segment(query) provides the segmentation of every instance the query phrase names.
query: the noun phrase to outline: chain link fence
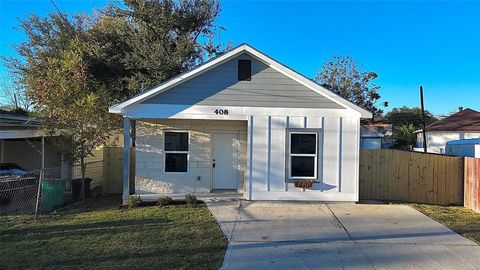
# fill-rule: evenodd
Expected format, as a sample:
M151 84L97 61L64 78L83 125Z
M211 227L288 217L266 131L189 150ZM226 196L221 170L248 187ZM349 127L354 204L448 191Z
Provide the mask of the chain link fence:
M21 175L9 175L0 177L0 215L36 214L46 212L51 212L53 209L65 205L65 193L68 179L61 179L61 168L46 168L48 169L31 171Z
M75 172L77 168L74 166L69 169L67 173L59 167L31 171L21 175L16 175L0 176L0 215L33 215L37 216L38 214L47 213L71 203L80 201L81 197L81 183L80 176ZM85 185L85 194L88 198L90 194L90 178L86 178ZM98 167L98 164L93 165L87 164L87 171L89 167Z
M18 175L0 176L0 215L15 214L34 214L35 212L36 202L41 170L36 170L23 175Z

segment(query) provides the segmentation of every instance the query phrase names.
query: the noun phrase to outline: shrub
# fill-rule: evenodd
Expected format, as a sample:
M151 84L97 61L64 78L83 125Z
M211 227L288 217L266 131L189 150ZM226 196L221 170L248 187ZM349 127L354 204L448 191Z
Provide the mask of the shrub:
M173 199L171 197L167 196L163 196L159 198L157 204L160 206L164 206L169 205L173 203Z
M138 195L131 195L128 200L128 206L131 207L137 207L141 205L142 201L140 196Z
M185 202L188 204L196 204L198 200L197 200L196 196L195 196L192 194L189 194L185 195Z

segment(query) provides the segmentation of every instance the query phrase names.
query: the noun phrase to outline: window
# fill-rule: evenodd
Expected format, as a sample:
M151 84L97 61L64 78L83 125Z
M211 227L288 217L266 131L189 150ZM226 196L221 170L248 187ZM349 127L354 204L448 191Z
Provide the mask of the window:
M318 141L316 132L290 132L290 150L289 154L290 172L290 178L295 179L317 179L317 143Z
M187 172L188 162L189 133L185 132L165 132L165 140L164 144L165 158L165 172Z
M238 60L238 80L241 81L250 81L251 79L251 60Z

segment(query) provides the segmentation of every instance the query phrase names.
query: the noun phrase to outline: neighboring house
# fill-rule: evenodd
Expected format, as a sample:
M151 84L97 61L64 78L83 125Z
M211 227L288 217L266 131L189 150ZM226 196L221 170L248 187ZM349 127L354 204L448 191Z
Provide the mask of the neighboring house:
M125 144L124 163L129 165L131 134L135 134L136 149L135 184L137 194L154 193L158 194L177 195L189 193L202 194L221 191L233 191L242 193L247 200L311 200L334 201L358 201L360 118L371 118L371 113L351 103L248 45L243 44L212 60L110 108L110 112L123 115ZM129 166L124 165L123 194L124 204L128 199L128 184ZM296 188L294 182L299 180L314 181L312 188ZM131 130L132 125L136 125L136 131Z
M385 136L383 133L377 132L373 132L368 130L363 127L361 127L361 133L360 147L363 149L382 149L382 142Z
M464 139L480 138L480 112L470 109L464 109L427 126L426 128L427 152L444 154L446 145L448 141ZM423 151L423 137L422 132L420 129L417 133L417 143L415 151Z
M361 149L381 149L390 148L393 146L394 140L392 136L393 132L392 124L391 124L384 118L377 117L372 121L370 121L361 125Z
M55 168L54 172L58 178L63 173L65 178L68 173L68 166L62 160L62 153L56 149L54 142L55 137L45 135L42 130L40 122L29 120L28 116L3 110L0 110L0 163L15 163L26 170L31 171L41 169L41 149L41 138L45 136L45 168Z

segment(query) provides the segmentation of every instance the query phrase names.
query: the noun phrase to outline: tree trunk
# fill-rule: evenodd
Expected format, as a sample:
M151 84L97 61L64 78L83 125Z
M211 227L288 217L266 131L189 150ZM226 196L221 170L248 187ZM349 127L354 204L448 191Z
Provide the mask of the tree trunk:
M80 197L80 201L83 201L85 198L85 178L86 166L84 157L83 156L80 160L81 172L81 184Z

